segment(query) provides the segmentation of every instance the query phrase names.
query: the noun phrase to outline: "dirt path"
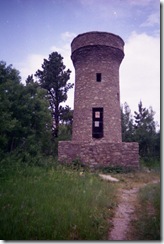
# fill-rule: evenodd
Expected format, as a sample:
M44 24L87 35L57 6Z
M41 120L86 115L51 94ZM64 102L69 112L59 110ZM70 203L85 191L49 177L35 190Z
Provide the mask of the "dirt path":
M131 189L126 189L121 187L118 191L119 200L118 198L119 203L115 211L115 214L112 221L113 227L108 234L108 240L129 240L128 238L128 234L130 227L129 225L131 220L135 218L135 216L134 214L137 201L137 194L140 188L141 188L150 183L157 183L160 181L158 180L152 180L151 182L147 183L148 184L143 183L134 187Z
M129 224L133 217L134 216L135 204L137 196L137 191L138 193L139 188L132 188L134 189L127 190L121 189L119 192L120 197L118 206L116 209L115 215L112 222L113 224L113 228L111 232L109 232L108 240L127 240L127 232L129 228Z

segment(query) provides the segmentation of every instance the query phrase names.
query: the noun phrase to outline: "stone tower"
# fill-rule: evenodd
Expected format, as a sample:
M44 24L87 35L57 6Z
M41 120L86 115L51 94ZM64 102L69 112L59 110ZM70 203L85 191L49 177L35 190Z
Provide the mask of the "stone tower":
M72 43L72 56L71 56L75 69L75 90L73 136L72 140L77 141L92 141L101 140L111 142L121 142L121 131L120 108L119 74L119 67L124 55L123 46L124 48L124 42L120 37L113 34L102 32L90 32L77 36ZM98 118L99 114L101 118Z
M119 68L124 56L124 41L119 36L105 32L88 32L77 36L72 42L71 46L72 52L71 58L75 68L75 92L72 141L63 141L59 142L58 151L58 159L62 162L70 162L76 159L78 159L91 167L96 167L109 166L114 167L119 166L129 168L138 169L139 165L138 154L138 143L133 142L129 143L122 142L121 130L119 76Z

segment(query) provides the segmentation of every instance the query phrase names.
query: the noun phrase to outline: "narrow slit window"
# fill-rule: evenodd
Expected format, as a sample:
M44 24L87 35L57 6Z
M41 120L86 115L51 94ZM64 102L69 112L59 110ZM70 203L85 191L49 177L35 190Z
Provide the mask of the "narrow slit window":
M101 77L102 79L101 74L102 73L96 73L96 80L97 82L101 82Z

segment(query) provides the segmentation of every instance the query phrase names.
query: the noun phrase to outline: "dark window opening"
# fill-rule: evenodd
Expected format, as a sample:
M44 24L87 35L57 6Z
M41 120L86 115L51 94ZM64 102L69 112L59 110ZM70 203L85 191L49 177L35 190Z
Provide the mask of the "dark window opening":
M103 136L103 108L93 108L92 111L92 137L95 138L102 138Z
M96 73L96 80L97 82L101 82L101 73Z

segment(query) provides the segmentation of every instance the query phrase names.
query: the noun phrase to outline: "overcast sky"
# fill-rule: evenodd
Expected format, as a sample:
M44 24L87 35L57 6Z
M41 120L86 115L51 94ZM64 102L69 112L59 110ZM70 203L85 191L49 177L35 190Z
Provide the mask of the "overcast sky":
M121 103L127 102L131 109L132 113L137 110L140 99L145 107L151 106L155 112L155 121L160 122L160 0L0 0L0 60L6 61L7 65L11 64L20 71L23 83L26 80L27 76L33 74L40 68L43 62L43 58L47 58L51 52L56 51L64 57L64 63L72 72L70 81L74 84L74 69L70 57L71 53L70 44L74 37L81 33L92 31L101 31L110 32L120 36L125 41L125 56L120 67L120 93ZM69 93L67 104L73 108L74 90Z

